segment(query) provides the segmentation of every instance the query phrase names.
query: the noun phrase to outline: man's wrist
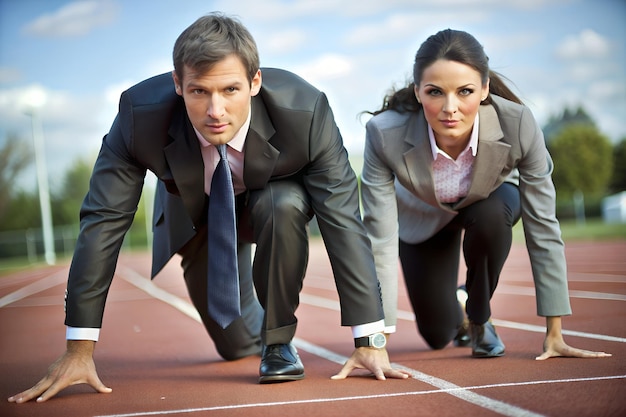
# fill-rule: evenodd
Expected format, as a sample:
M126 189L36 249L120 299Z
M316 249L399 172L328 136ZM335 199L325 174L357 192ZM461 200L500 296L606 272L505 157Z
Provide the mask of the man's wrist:
M66 326L66 340L88 340L97 342L99 340L100 328L80 328L76 327Z
M354 339L355 344L355 348L366 347L381 349L385 348L387 342L387 338L384 333L378 332L371 335L360 337Z
M380 321L374 322L352 326L352 332L353 338L363 337L364 336L368 336L375 333L382 332L385 330L385 323L383 318Z

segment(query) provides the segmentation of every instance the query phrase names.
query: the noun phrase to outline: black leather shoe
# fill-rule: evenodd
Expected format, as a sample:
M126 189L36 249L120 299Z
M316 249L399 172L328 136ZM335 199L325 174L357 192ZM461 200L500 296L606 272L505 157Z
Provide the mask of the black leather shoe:
M267 383L283 382L303 379L305 375L303 366L296 349L292 344L276 344L272 345L264 346L262 356L259 372L260 376L259 382L262 384Z
M472 347L472 357L482 358L499 357L504 355L505 351L505 346L497 334L495 328L492 323L489 321L481 325L470 322L470 331Z

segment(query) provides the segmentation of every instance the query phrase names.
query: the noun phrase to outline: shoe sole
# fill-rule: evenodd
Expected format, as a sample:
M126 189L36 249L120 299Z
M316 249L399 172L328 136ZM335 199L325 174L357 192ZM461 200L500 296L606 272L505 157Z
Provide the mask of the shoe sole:
M493 354L491 353L478 353L472 352L472 357L477 358L490 358L501 357L505 355L505 353L503 350L502 352Z
M262 376L258 379L260 384L276 383L294 381L300 380L304 378L305 373L297 375L272 375Z

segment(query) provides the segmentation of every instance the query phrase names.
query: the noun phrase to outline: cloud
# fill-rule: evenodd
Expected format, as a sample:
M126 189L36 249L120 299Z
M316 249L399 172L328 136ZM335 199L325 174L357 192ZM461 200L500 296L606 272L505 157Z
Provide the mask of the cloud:
M468 10L462 14L462 18L458 17L458 12L442 9L433 11L420 5L419 7L409 7L406 12L389 14L386 18L357 26L350 33L345 36L344 41L348 46L366 46L386 44L396 44L410 39L421 43L428 36L446 28L462 29L470 24L483 22L489 19L489 13L472 10Z
M306 42L307 36L304 31L297 29L290 29L270 34L271 35L264 39L262 47L270 53L287 53L295 50Z
M329 80L345 77L352 72L354 66L352 61L349 57L337 54L324 54L312 61L304 64L294 70L296 73L314 84Z
M585 29L577 35L568 36L557 48L556 53L558 57L570 60L578 60L594 58L599 58L609 56L611 49L610 42L599 34L591 29Z
M112 22L117 17L118 7L112 0L86 0L84 1L78 1L67 4L53 13L47 14L41 16L24 27L24 32L30 35L40 37L74 37L84 35L98 27L105 26Z
M0 84L6 84L14 82L20 80L22 76L21 72L17 68L9 67L0 67Z
M97 152L103 135L107 133L115 114L116 104L106 101L101 94L86 96L75 95L65 91L52 90L38 84L32 84L12 89L0 90L0 144L9 134L14 135L30 144L32 140L31 118L28 109L28 103L32 97L46 98L38 108L38 115L44 131L44 146L51 187L58 186L67 167L77 159L93 155ZM30 182L21 186L30 188ZM27 179L33 176L25 175Z

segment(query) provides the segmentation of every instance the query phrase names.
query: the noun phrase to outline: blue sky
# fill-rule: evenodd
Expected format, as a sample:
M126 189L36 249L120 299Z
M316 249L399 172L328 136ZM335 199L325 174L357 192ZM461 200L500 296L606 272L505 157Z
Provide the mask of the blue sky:
M583 106L613 143L626 136L626 1L622 0L296 0L231 0L227 1L193 0L0 0L0 146L9 134L15 134L32 144L30 117L24 113L30 96L43 95L46 99L39 112L44 128L45 150L51 187L58 187L62 173L78 158L95 157L103 135L108 131L116 112L120 92L143 79L172 69L171 52L176 36L199 16L217 10L238 16L254 35L259 47L262 66L279 67L294 71L327 93L349 152L354 155L362 153L365 119L358 121L360 111L377 109L389 87L403 85L410 75L414 53L427 36L446 28L467 30L484 45L492 68L513 81L515 90L542 124L551 116L560 114L565 106ZM26 189L35 186L35 176L29 171L20 179Z

